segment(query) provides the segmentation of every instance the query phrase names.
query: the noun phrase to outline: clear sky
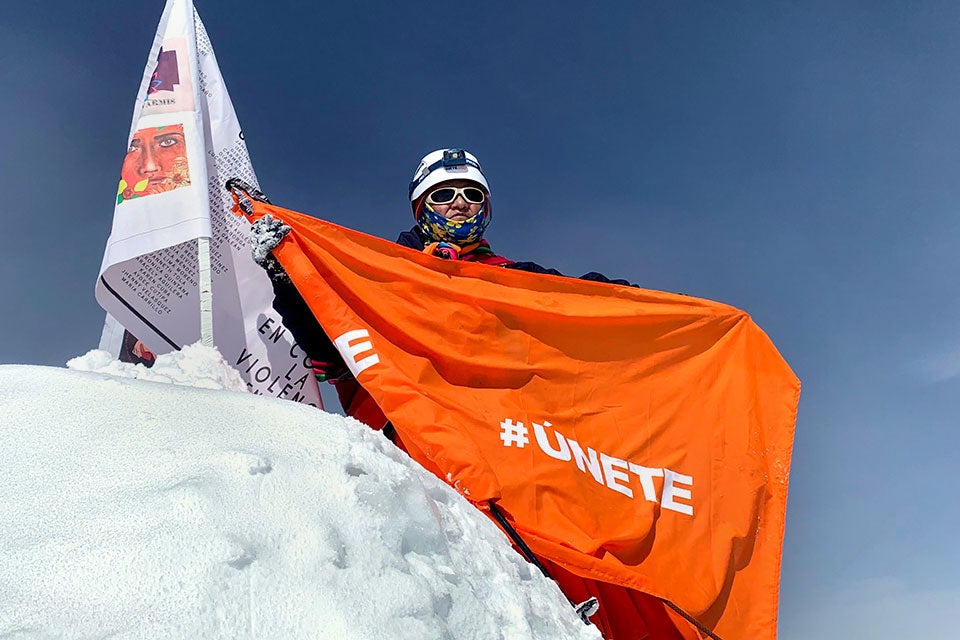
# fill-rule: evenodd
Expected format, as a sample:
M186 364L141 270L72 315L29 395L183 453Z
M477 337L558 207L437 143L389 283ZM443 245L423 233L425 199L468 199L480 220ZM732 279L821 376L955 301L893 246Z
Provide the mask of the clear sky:
M655 288L719 300L746 309L768 333L803 382L784 549L780 638L919 637L953 639L960 602L960 503L954 489L960 450L960 215L960 82L960 5L955 2L558 2L344 3L196 0L234 102L263 189L276 203L391 239L411 224L406 186L421 155L437 147L462 146L478 155L491 182L495 215L487 236L498 253L579 274L593 269ZM132 109L163 0L49 1L0 7L0 114L5 126L0 152L0 191L5 220L0 265L0 363L61 364L97 345L103 316L92 293L109 228Z

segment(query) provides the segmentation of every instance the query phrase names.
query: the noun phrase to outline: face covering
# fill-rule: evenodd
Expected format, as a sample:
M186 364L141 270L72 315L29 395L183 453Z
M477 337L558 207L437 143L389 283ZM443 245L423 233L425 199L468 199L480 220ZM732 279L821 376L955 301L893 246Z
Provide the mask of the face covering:
M477 242L481 239L490 219L487 204L483 205L478 213L468 219L461 221L450 220L434 211L427 202L423 203L418 221L419 227L428 238L436 242L447 242L459 245L463 245Z

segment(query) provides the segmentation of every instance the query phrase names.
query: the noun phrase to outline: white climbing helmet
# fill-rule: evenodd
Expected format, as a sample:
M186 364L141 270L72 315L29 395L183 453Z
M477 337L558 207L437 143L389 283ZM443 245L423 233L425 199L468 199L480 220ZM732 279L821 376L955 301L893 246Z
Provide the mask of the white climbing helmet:
M412 204L431 187L442 182L450 180L470 180L482 186L484 191L489 195L489 186L476 157L472 154L464 150L456 148L436 150L426 155L421 161L409 185L409 197Z

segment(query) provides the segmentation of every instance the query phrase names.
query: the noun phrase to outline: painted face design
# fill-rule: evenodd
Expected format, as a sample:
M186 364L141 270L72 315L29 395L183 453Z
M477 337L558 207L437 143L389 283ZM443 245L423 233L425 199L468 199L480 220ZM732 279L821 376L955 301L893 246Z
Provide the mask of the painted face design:
M139 130L133 135L123 163L117 197L117 204L133 199L167 191L190 185L190 179L187 153L182 125L177 124Z

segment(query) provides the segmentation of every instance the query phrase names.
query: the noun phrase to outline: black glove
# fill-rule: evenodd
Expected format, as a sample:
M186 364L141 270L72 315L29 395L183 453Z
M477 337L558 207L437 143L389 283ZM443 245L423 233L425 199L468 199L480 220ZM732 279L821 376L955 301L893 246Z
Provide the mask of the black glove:
M311 359L312 368L318 382L326 382L333 384L352 377L352 373L350 372L341 358L337 357L336 359L326 360L322 360Z

